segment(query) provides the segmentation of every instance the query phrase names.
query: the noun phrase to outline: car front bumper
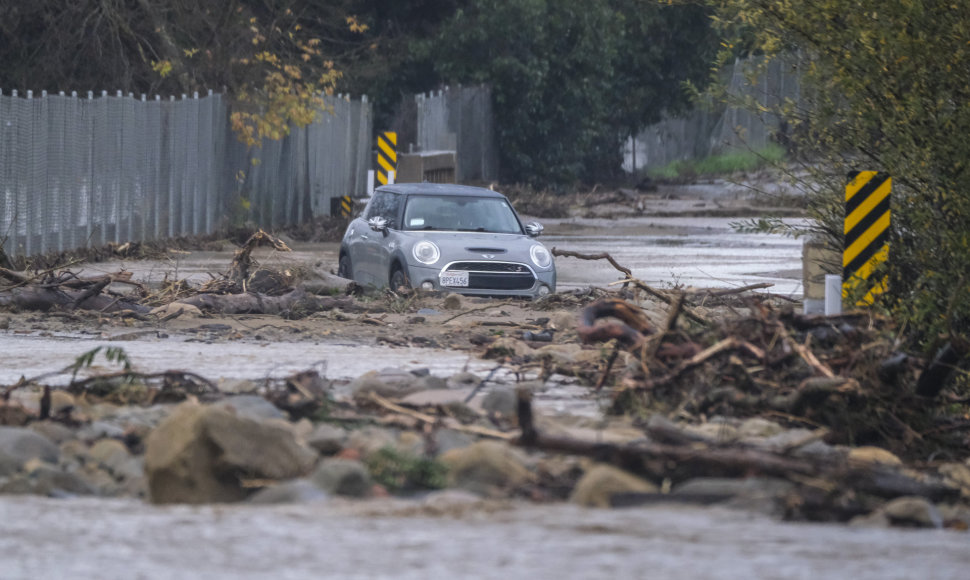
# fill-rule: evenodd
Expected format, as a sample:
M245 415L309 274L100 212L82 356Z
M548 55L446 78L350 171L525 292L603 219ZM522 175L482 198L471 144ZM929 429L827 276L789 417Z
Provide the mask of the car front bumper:
M441 267L432 267L409 265L409 280L412 287L438 291L453 292L465 295L478 296L524 297L533 298L555 292L556 284L556 269L540 270L525 266L533 283L527 285L521 274L496 272L474 271L469 272L469 286L441 286L440 279Z

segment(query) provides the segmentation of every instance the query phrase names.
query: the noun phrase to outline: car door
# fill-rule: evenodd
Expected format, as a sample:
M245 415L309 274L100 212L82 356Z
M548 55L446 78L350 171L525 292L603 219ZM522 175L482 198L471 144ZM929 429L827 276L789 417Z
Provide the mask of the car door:
M373 230L366 223L358 234L359 238L356 245L357 262L353 264L355 271L359 273L361 281L366 284L372 284L379 287L387 285L391 254L389 243L395 236ZM374 217L380 217L387 221L389 229L398 229L398 214L401 204L399 195L392 192L376 192L364 217L366 221Z

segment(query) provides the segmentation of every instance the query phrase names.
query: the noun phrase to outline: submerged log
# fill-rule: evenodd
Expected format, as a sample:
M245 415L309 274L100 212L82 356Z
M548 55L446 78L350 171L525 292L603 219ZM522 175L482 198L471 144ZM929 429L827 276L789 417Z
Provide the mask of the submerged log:
M312 295L298 288L280 296L270 296L256 293L234 294L229 295L219 294L200 294L179 300L176 303L192 305L203 311L224 314L268 314L277 315L287 312L298 311L305 314L337 308L346 311L359 311L363 310L351 297L340 298Z

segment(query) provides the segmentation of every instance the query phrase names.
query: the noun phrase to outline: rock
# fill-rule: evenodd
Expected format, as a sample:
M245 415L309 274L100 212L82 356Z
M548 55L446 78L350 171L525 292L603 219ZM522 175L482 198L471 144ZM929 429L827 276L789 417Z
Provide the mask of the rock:
M948 463L939 467L938 471L943 477L944 483L950 486L961 490L961 496L965 499L970 499L970 466L958 463Z
M323 460L310 477L310 479L318 488L331 494L355 497L364 497L370 493L372 483L366 467L359 461L337 458Z
M746 420L742 422L738 429L738 434L740 438L768 438L780 434L785 429L776 423L761 418L755 417Z
M175 318L192 319L202 317L202 312L198 307L188 304L174 302L169 304L152 309L149 314L162 318L174 319Z
M727 506L770 515L778 514L781 508L780 501L789 495L796 486L792 483L783 479L766 477L734 478L701 477L688 480L674 488L671 495L697 503L707 504L724 502Z
M481 403L482 409L491 415L496 414L504 418L516 418L518 399L515 390L507 387L497 387L488 392Z
M444 388L416 392L409 395L400 400L401 405L419 407L457 404L464 404L464 401L472 391L471 389L454 389Z
M856 463L869 465L876 464L897 466L902 464L901 460L894 454L884 449L872 446L864 446L850 449L848 455L848 461Z
M246 417L257 420L272 419L286 419L287 415L263 397L256 395L235 395L222 400L212 406L227 409L232 411L240 417Z
M607 464L596 464L586 471L573 490L569 501L583 506L605 508L611 507L613 496L618 494L633 493L656 493L660 490L652 483L627 472Z
M520 486L531 481L533 477L520 453L504 442L490 441L481 441L468 447L455 449L441 455L440 459L449 469L448 479L450 487L457 487L482 495L496 495L506 490Z
M426 446L424 438L419 433L412 431L402 431L398 437L395 444L395 449L406 454L417 457L424 455Z
M348 437L347 430L341 427L326 423L317 426L307 439L308 445L324 455L332 455L337 453L343 448Z
M489 345L483 356L486 359L496 359L508 356L523 356L533 354L533 349L523 341L508 337L502 337L497 339Z
M49 421L37 421L29 425L30 429L42 435L54 443L58 445L75 438L75 431L60 423Z
M391 430L370 426L360 429L356 429L349 434L345 447L359 451L360 456L365 458L375 452L385 447L396 448L397 436Z
M553 329L562 332L562 331L575 330L577 323L577 315L575 312L563 311L556 311L550 315L549 326Z
M482 378L470 372L464 371L451 376L447 380L448 387L454 389L474 389L482 380Z
M10 475L22 469L26 463L32 459L39 459L49 463L56 464L59 457L59 448L51 440L28 428L0 426L0 476Z
M292 430L237 415L224 408L203 406L193 403L183 403L149 435L146 445L145 464L151 501L155 503L196 503L240 501L249 494L240 481L241 474L253 478L286 479L303 475L311 468L316 458L313 451L297 443Z
M329 497L327 493L308 479L302 478L283 482L261 490L248 499L246 503L260 504L264 505L273 504L308 503L323 500Z
M737 428L729 424L722 422L709 422L698 425L686 425L682 427L685 432L692 435L698 436L707 441L714 443L728 443L737 441L740 436Z
M380 371L370 371L359 377L351 383L350 388L354 398L364 398L370 393L375 393L385 398L398 399L418 391L425 390L424 381L405 371L398 369L384 369Z
M13 494L28 494L59 497L78 495L95 495L98 491L75 473L66 471L55 465L36 459L32 459L25 464L24 471L0 483L0 493Z
M118 474L132 457L127 448L121 441L113 439L102 439L95 443L90 449L88 453L89 457L96 461L110 472Z
M452 450L468 447L476 442L476 438L468 433L452 429L444 428L435 431L434 434L436 453L439 456Z
M76 404L75 399L70 393L58 390L51 391L51 412L53 416L69 408L73 408Z
M259 385L252 381L244 379L220 379L217 384L217 387L220 392L231 395L248 394L254 393L259 390Z
M461 295L455 293L451 293L445 296L442 306L444 310L458 310L462 308L462 299Z
M877 510L869 514L857 516L851 519L848 523L849 527L866 528L887 528L891 526L889 519L884 512L880 510Z
M466 491L454 489L448 489L434 491L426 495L421 501L421 505L425 512L431 515L459 515L482 504L483 500L476 494Z
M535 353L537 356L549 358L553 363L560 364L572 364L576 361L583 349L578 343L565 343L563 344L556 344L546 345L536 349Z
M881 510L893 526L928 528L943 528L943 517L935 505L923 497L908 496L897 498L887 503Z
M120 439L125 436L125 431L122 427L110 422L104 421L95 421L80 428L77 433L76 437L81 440L89 444L101 439L111 438Z

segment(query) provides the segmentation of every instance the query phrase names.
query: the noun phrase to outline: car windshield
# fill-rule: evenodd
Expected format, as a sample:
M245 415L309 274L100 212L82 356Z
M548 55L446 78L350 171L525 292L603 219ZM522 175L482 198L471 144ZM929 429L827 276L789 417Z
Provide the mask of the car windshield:
M521 234L521 226L510 205L504 198L451 196L411 196L407 201L404 218L404 230L437 230Z

